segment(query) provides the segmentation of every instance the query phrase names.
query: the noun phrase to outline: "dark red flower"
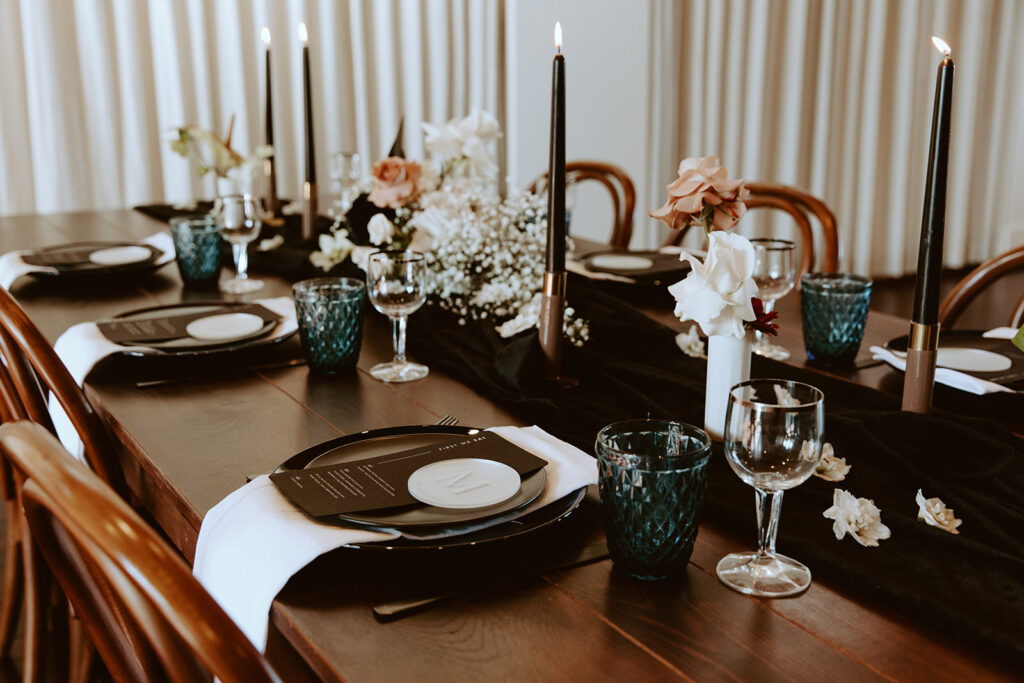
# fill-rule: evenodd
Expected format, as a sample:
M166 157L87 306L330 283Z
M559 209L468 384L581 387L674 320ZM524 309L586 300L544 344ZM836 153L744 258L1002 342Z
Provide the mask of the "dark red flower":
M777 335L778 324L773 322L780 315L775 311L765 313L763 303L758 297L752 297L751 301L755 316L755 320L746 322L746 325L750 328L773 336Z

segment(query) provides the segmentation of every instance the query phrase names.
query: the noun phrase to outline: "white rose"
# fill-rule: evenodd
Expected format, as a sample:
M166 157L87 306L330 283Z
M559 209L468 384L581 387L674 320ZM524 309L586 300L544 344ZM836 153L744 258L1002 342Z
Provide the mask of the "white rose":
M470 175L479 177L493 175L497 170L497 166L488 149L485 141L479 138L472 138L464 142L462 146L462 154L468 161L468 171Z
M681 320L693 320L698 323L706 336L717 335L741 337L745 334L744 322L756 319L750 299L757 295L757 287L752 278L754 263L754 250L750 241L739 235L721 231L711 232L707 257L703 263L698 258L687 252L681 253L681 260L689 261L692 271L681 281L669 287L669 291L677 301L675 313Z
M377 213L372 216L368 224L369 238L372 244L380 245L391 241L391 237L395 232L395 227L387 217L382 213Z
M424 145L427 152L443 159L455 158L461 156L462 142L459 130L453 121L440 125L423 122L422 126L425 134Z
M478 108L474 108L469 115L457 122L456 126L462 140L468 140L472 138L477 138L485 142L495 139L500 136L500 127L495 117L487 111Z

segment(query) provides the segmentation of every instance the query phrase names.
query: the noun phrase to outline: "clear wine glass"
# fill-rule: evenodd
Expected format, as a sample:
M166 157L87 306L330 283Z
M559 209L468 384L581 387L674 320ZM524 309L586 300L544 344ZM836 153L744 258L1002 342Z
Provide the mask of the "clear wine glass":
M762 300L765 313L770 313L774 308L775 301L791 291L796 283L795 243L787 240L761 238L751 240L754 247L755 256L753 278L758 288L758 297ZM789 351L780 345L772 344L764 334L758 330L753 350L756 354L780 360L784 360L790 357Z
M366 272L370 301L377 310L391 318L393 329L394 361L374 365L370 371L371 376L384 382L405 382L425 378L429 371L426 366L408 361L405 354L407 317L422 306L426 298L424 285L425 273L425 262L423 253L407 250L403 251L381 251L371 254L368 259Z
M235 277L220 284L221 291L232 294L242 294L262 289L264 285L263 281L249 278L247 274L248 257L247 252L247 245L259 236L262 224L261 220L262 210L259 200L255 196L248 194L229 195L218 198L216 218L218 229L222 237L231 245L236 271Z
M347 213L359 192L359 183L362 177L361 158L357 152L339 152L331 155L330 166L330 177L334 191L338 194L332 205L328 215L335 218L343 218Z
M811 577L809 569L797 561L776 553L775 549L783 492L805 481L813 472L820 456L824 423L824 394L815 387L797 382L777 379L743 381L732 388L725 423L724 448L729 465L742 481L754 487L758 530L757 552L732 553L717 564L717 575L728 586L740 592L758 596L779 597L800 593L810 585Z

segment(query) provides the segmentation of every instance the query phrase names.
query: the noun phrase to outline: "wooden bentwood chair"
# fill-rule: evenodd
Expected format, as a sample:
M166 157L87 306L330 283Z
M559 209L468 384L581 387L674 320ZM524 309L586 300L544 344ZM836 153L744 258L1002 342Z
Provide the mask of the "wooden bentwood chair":
M82 441L84 459L119 495L127 496L128 491L106 427L47 340L9 293L0 287L0 411L0 418L4 423L16 420L31 420L53 432L53 426L47 407L47 390L64 409ZM6 465L0 464L0 476L6 515L6 558L0 608L0 653L10 652L18 617L23 606L25 615L24 668L25 680L35 680L41 676L56 649L64 644L67 626L65 606L51 595L52 579L24 529L17 483ZM88 655L86 651L75 665L88 667Z
M1005 274L1024 268L1024 244L988 260L977 267L961 280L947 296L940 306L939 317L941 326L947 329L952 328L969 304L975 299L990 285ZM1008 326L1019 328L1024 322L1024 294L1016 302L1008 322Z
M752 182L745 184L751 195L746 202L747 209L767 208L785 211L794 219L801 236L802 250L798 276L810 271L834 272L838 269L839 249L837 222L835 216L825 202L798 188L776 184ZM680 244L690 225L670 232L664 243L665 246ZM820 263L816 258L817 239L810 218L815 218L819 228L821 249Z
M280 680L240 630L196 580L180 557L109 487L81 463L74 461L47 430L27 421L0 426L0 453L21 481L21 499L30 532L116 681L201 681L217 675L222 681L254 683Z
M633 182L627 173L619 166L604 162L579 160L566 163L566 186L590 180L598 182L606 188L611 197L613 208L613 216L612 231L609 243L613 247L624 250L628 248L632 236L635 204L636 200ZM528 188L530 192L536 193L546 191L549 173L545 172L535 180Z

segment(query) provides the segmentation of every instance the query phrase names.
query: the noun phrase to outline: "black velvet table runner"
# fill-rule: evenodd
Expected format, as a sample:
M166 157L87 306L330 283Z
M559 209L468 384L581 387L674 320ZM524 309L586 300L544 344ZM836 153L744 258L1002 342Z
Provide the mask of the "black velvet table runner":
M801 380L821 388L826 396L826 439L852 468L844 481L833 483L814 477L784 495L777 550L805 563L816 577L848 593L898 609L912 618L978 646L994 656L1024 664L1024 457L1024 442L992 420L939 411L931 417L899 412L899 398L818 373L754 356L752 376ZM702 426L706 361L685 356L675 345L673 332L580 278L570 280L570 303L590 324L591 339L583 348L566 347L566 373L580 380L576 388L555 390L541 379L542 362L535 331L504 341L485 320L463 324L434 304L410 317L410 346L417 359L450 374L528 420L591 453L598 429L611 422L632 417L668 418ZM753 490L735 477L718 446L712 459L705 517L749 539L748 550L757 547ZM849 536L837 541L824 511L831 506L835 487L874 501L893 535L876 547L862 547ZM917 521L916 492L920 487L927 497L940 497L963 521L957 536ZM1019 396L1002 397L992 404L1002 410L1019 410Z
M777 550L808 565L814 577L862 599L898 609L909 617L976 646L998 658L1024 665L1024 441L998 423L1021 415L1021 397L1007 394L977 397L937 387L936 396L955 401L955 410L936 410L931 417L900 412L898 397L809 370L754 356L751 376L800 380L821 388L826 397L826 439L852 468L844 481L833 483L814 477L784 495ZM595 435L605 424L632 417L666 418L702 426L706 361L685 356L674 343L674 332L647 317L619 297L629 290L598 285L571 275L568 301L590 325L590 341L581 348L565 346L566 374L579 379L578 387L558 390L542 380L543 363L535 330L502 340L488 321L460 321L433 303L410 317L409 347L417 359L452 376L529 421L592 454ZM710 466L705 517L749 540L743 551L757 547L753 490L733 475L718 445ZM831 520L823 517L837 487L874 501L893 535L876 547L862 547L850 537L835 539ZM316 240L298 240L299 217L293 215L282 228L264 228L264 238L280 233L287 237L285 246L272 252L252 252L251 267L295 280L324 274L307 262ZM957 536L917 521L916 490L941 499L964 521ZM159 205L136 208L163 221L186 212ZM330 274L362 276L349 262L330 270ZM355 241L365 243L365 220L356 220ZM331 222L321 218L320 232L326 232ZM781 325L801 323L782 319Z

